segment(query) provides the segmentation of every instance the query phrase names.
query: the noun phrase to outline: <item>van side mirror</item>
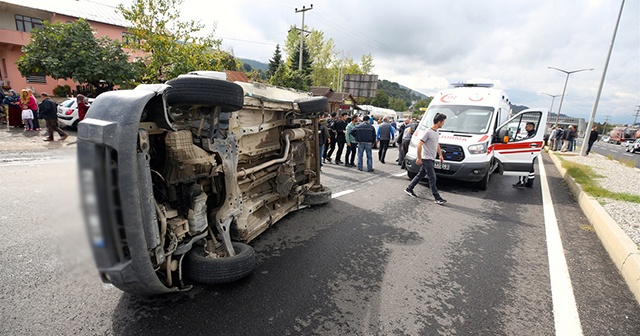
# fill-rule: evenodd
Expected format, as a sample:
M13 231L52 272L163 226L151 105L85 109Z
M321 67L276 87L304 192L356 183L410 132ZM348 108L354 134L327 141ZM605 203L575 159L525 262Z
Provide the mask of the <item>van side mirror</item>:
M509 140L509 138L507 134L507 129L506 129L502 128L504 129L499 129L497 134L494 137L493 142L496 143L507 143Z

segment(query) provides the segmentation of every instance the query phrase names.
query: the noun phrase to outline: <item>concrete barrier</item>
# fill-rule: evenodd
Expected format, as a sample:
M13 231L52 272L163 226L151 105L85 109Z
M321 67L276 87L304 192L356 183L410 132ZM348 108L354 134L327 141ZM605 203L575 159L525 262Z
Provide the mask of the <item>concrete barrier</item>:
M640 251L638 247L626 234L615 221L599 203L597 200L583 192L580 186L567 172L562 166L560 159L553 152L549 152L549 156L575 196L578 201L580 207L591 224L616 267L620 272L625 281L638 302L640 303Z

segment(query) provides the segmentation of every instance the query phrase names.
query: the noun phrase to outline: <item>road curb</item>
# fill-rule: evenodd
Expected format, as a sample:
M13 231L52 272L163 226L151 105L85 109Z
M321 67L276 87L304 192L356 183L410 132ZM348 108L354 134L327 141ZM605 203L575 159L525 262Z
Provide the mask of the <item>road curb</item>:
M618 269L639 304L640 302L640 251L636 245L627 235L599 203L597 200L583 192L581 188L562 166L560 159L550 151L549 155L552 161L555 165L578 201L580 207L594 229L617 269Z

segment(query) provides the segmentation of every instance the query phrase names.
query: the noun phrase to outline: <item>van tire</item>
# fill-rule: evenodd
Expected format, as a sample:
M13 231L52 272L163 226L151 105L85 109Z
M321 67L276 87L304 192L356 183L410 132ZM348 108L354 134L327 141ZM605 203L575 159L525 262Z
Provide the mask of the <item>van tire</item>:
M407 170L407 175L410 180L413 180L413 177L414 179L416 175L417 177L417 173L414 173Z
M296 99L294 102L297 103L299 109L302 114L313 114L326 111L328 107L328 97L311 97L307 98Z
M209 258L203 247L199 246L193 248L187 253L184 267L185 277L191 280L204 284L219 284L231 282L241 279L251 274L256 265L256 258L254 249L250 246L246 244L235 242L231 242L236 254L235 256L216 258Z
M332 193L330 188L323 187L318 190L313 190L315 191L310 190L305 193L304 196L303 204L308 205L320 205L328 203L332 197Z
M244 105L244 90L240 85L228 81L195 75L185 75L170 80L165 83L171 86L167 88L164 94L166 101L169 106L188 106L193 105L216 106L221 106L223 112L230 112L242 109Z

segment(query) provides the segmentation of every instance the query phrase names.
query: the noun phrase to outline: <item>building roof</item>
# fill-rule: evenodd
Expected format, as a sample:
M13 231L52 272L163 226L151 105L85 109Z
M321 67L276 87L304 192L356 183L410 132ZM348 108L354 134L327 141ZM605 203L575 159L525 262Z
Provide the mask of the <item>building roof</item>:
M83 18L90 21L98 22L123 27L131 26L128 22L117 9L115 6L108 5L88 0L31 0L27 1L21 0L0 0L0 3L6 3L22 7L45 11L66 16L78 18Z
M328 98L329 103L342 103L346 100L350 100L353 101L353 99L349 93L346 93L332 92Z
M234 71L227 70L223 71L225 72L227 76L227 80L230 81L249 82L248 77L243 73L238 71Z
M329 97L330 93L334 92L333 91L331 88L327 87L311 87L310 90L314 96L322 96Z

